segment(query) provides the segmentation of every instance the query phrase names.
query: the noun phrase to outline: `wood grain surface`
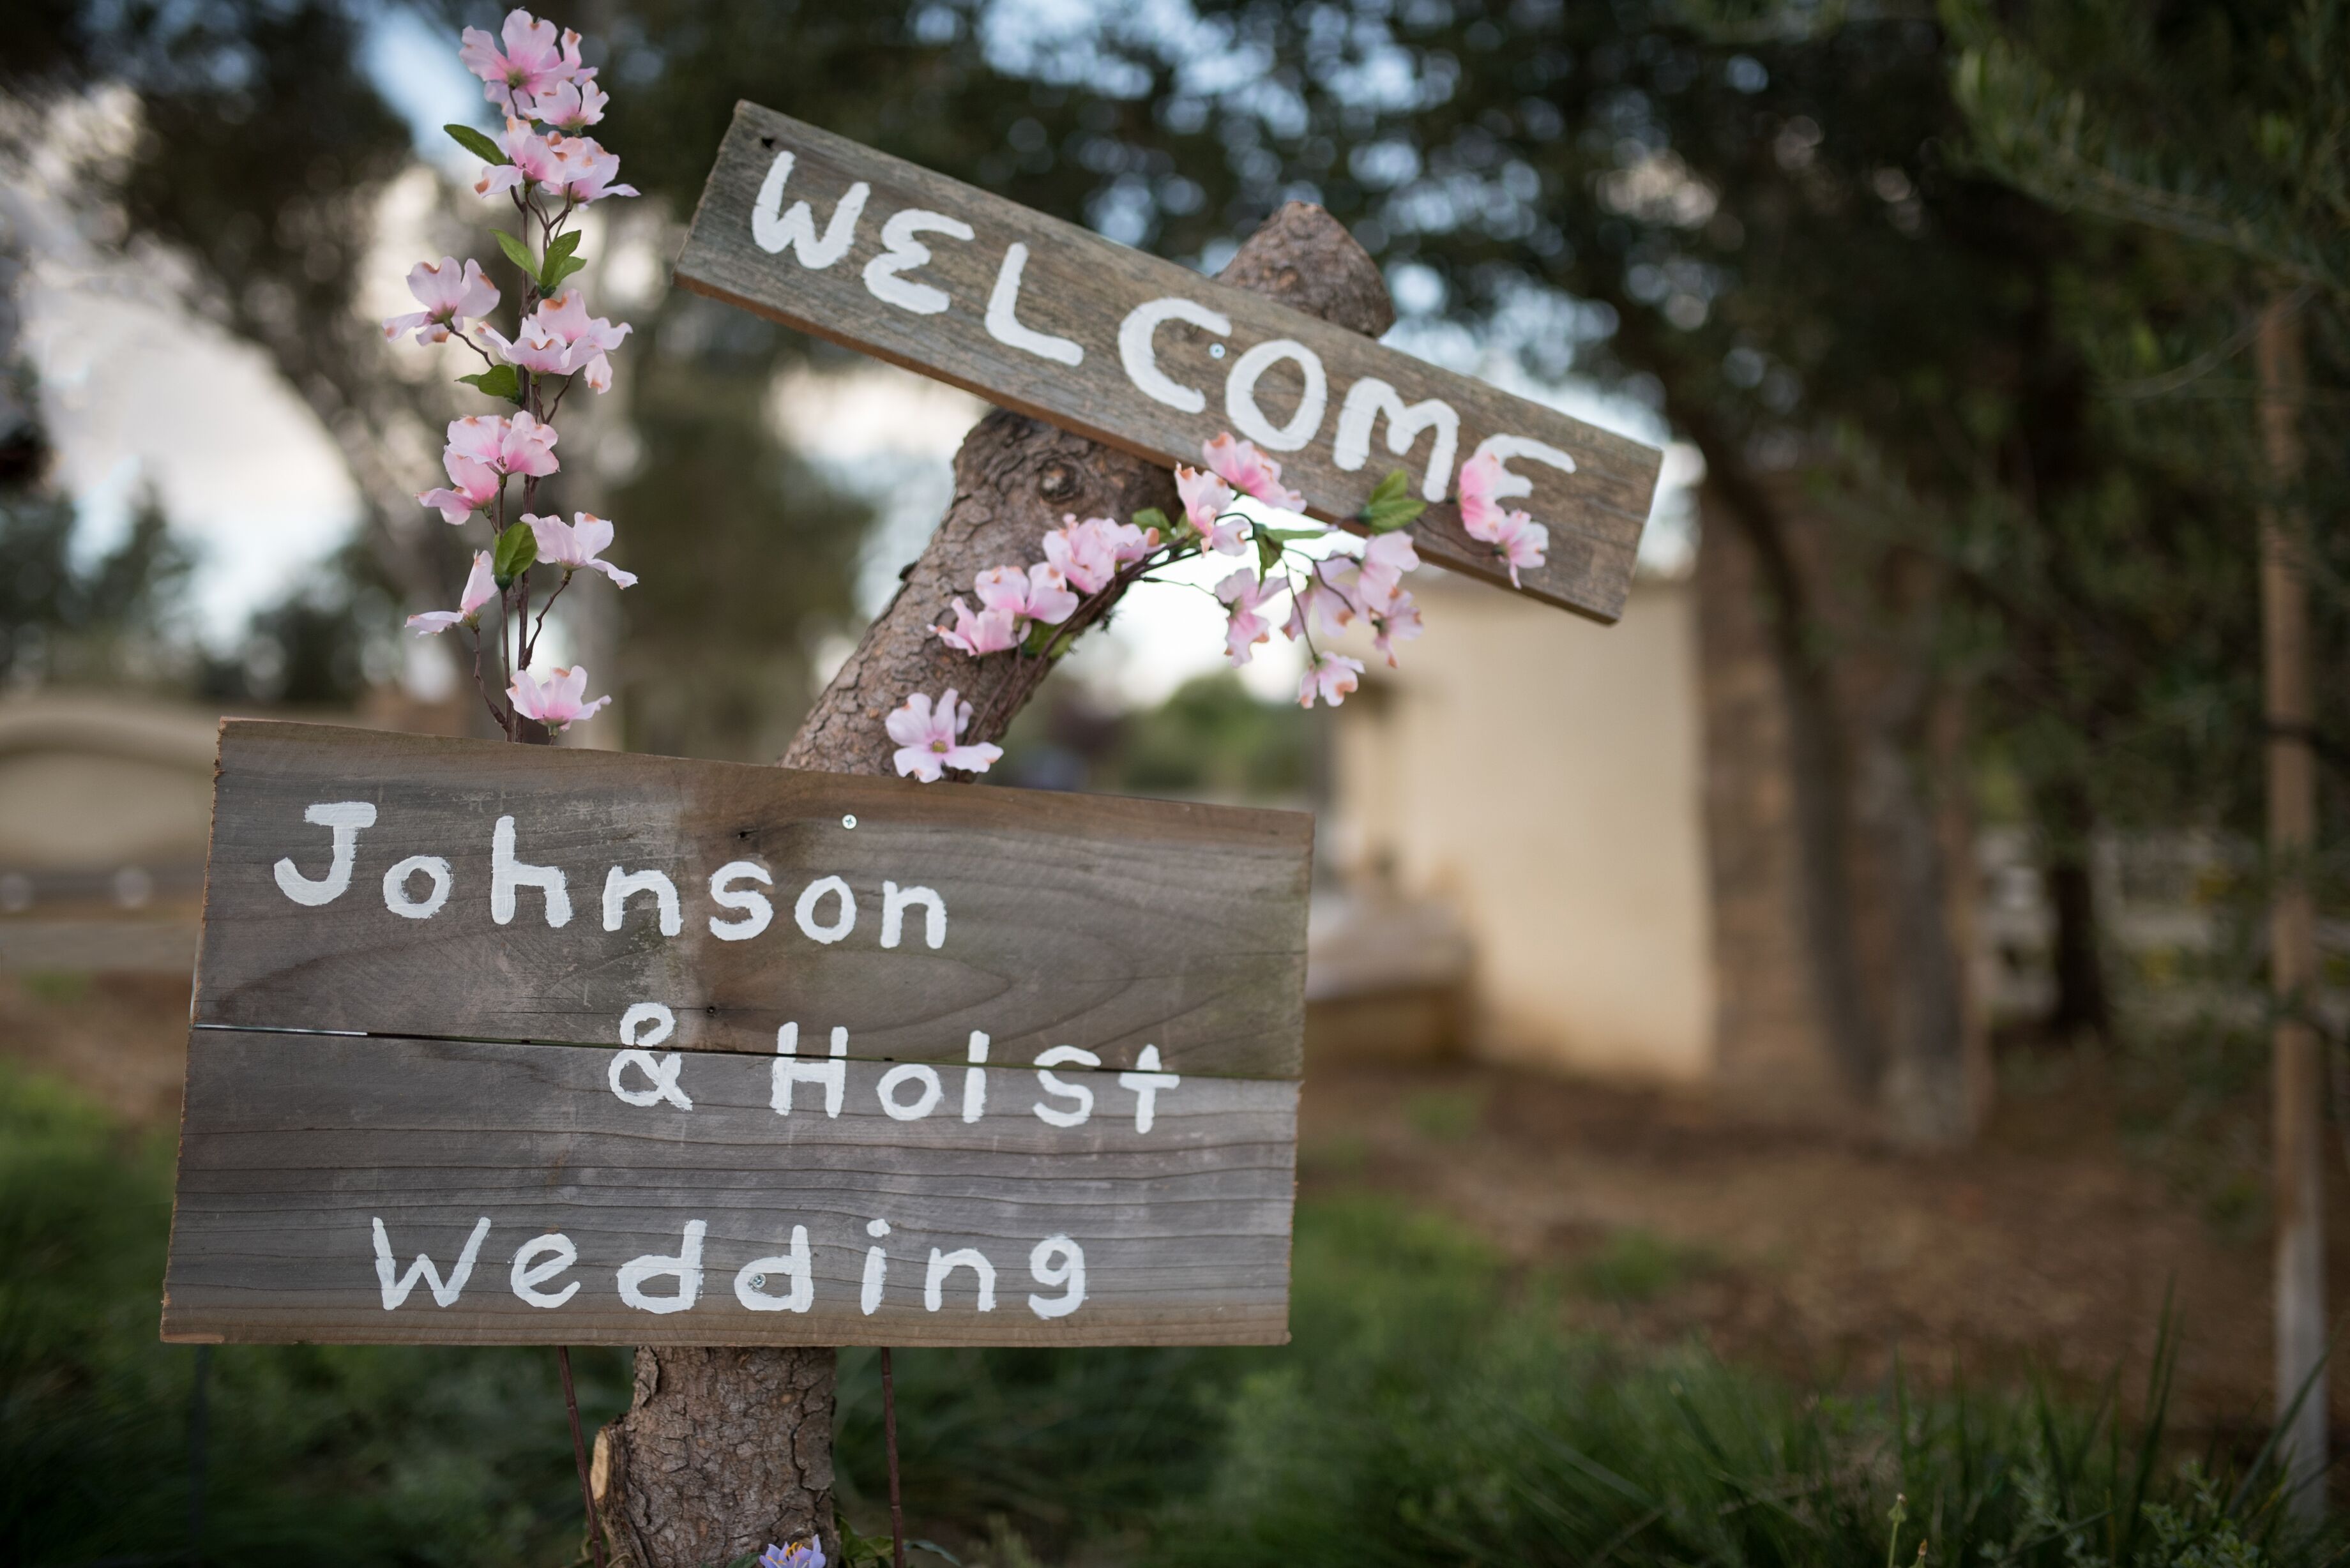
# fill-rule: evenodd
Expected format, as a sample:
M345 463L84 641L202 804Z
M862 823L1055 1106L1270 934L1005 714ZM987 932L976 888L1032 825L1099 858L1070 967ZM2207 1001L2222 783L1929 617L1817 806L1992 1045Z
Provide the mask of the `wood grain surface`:
M195 1029L162 1328L171 1341L690 1345L1047 1345L1282 1343L1285 1337L1296 1085L1193 1076L1157 1094L1150 1131L1136 1130L1136 1096L1109 1072L1062 1071L1095 1094L1093 1115L1078 1127L1048 1126L1032 1106L1067 1106L1024 1067L990 1066L982 1118L962 1120L961 1071L945 1069L946 1100L921 1120L891 1120L879 1107L880 1063L849 1063L839 1116L803 1084L786 1117L772 1109L773 1062L733 1053L683 1054L678 1075L692 1108L624 1104L608 1086L611 1052L541 1045L325 1037ZM690 1308L660 1313L628 1304L619 1275L634 1258L682 1256L688 1222L702 1222L701 1283ZM813 1291L805 1311L746 1309L736 1277L755 1258L787 1254L794 1225L806 1226ZM446 1286L469 1238L487 1220L470 1274L446 1305L423 1278L387 1309L372 1228L380 1220L398 1280L424 1253ZM555 1307L527 1303L514 1286L517 1251L559 1231L577 1259L530 1288L575 1293ZM1031 1274L1037 1243L1058 1235L1083 1249L1084 1299L1064 1316L1038 1314L1070 1291ZM947 1272L933 1312L925 1293L932 1251L978 1250L994 1269L993 1310L981 1312L972 1268ZM868 1248L884 1247L887 1269L875 1312L861 1310ZM678 1276L656 1274L638 1285L642 1300L676 1299ZM789 1276L777 1269L754 1288L789 1299Z
M1150 1044L1177 1073L1287 1079L1299 1074L1311 818L1300 814L911 782L261 722L224 723L193 1020L203 1025L615 1045L630 1006L658 1002L676 1019L665 1049L775 1052L780 1027L795 1023L810 1053L844 1027L851 1057L963 1064L972 1031L985 1033L999 1061L1074 1044L1122 1068ZM366 802L376 818L357 833L349 886L329 902L306 908L277 883L281 858L314 880L329 874L331 830L304 820L314 804ZM517 888L509 924L494 923L491 898L494 824L512 817L515 859L561 871L571 919L551 929L542 892ZM722 941L711 925L743 918L712 899L712 875L736 860L764 867L773 917L764 932ZM447 901L425 919L394 914L382 887L388 870L419 855L447 861ZM626 897L618 931L605 929L605 887L614 868L663 873L676 888L680 930L663 935L654 894ZM855 919L837 940L813 940L795 919L803 890L837 877L855 898ZM888 884L934 889L947 914L941 946L930 947L927 908L902 904L898 946L881 946ZM811 919L828 934L846 914L836 890L817 897ZM428 898L432 880L419 872L403 886L411 903Z
M1551 530L1547 564L1523 575L1523 592L1607 622L1620 617L1661 461L1657 451L1379 345L1334 325L754 105L742 103L722 149L675 271L682 286L979 393L993 401L1160 462L1198 464L1201 443L1222 430L1252 436L1241 411L1253 405L1273 435L1258 435L1317 517L1351 518L1378 481L1398 466L1409 471L1416 492L1451 495L1458 466L1491 437L1540 441L1572 458L1573 472L1520 452L1507 463L1534 488L1517 502ZM1388 419L1378 418L1357 467L1341 467L1337 442L1349 395L1369 379L1387 383L1402 407L1440 400L1459 421L1452 458L1430 475L1436 434L1423 431L1401 455L1390 450ZM1453 506L1433 505L1412 530L1425 557L1491 582L1509 581L1489 550L1462 533ZM1128 369L1120 329L1139 306L1177 299L1229 323L1228 332L1172 317L1145 334L1161 396L1151 396ZM1024 247L1007 323L1001 310L1014 246ZM1322 408L1314 415L1308 359L1320 368ZM797 217L800 238L783 237Z

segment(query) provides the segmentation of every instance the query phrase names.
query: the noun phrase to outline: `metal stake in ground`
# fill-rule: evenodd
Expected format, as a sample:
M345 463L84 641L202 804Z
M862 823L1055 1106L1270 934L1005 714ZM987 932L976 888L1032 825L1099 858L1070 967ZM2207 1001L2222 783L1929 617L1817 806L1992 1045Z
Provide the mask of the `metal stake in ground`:
M597 1499L621 1563L629 1568L695 1568L819 1532L834 1552L831 1431L835 1394L833 1349L639 1348L632 1409L598 1434L592 1473ZM892 746L881 721L910 691L958 686L990 723L970 741L996 741L1043 678L1013 660L972 660L948 650L931 631L981 568L1041 559L1040 537L1069 514L1128 517L1146 506L1179 507L1168 469L1027 418L998 410L979 423L957 454L955 500L899 591L806 719L782 763L802 769L888 775ZM1291 202L1252 235L1220 275L1225 281L1367 336L1384 332L1395 317L1378 267L1336 221L1317 206Z
M879 1366L882 1389L884 1434L888 1486L895 1568L905 1568L905 1535L899 1459L891 1350L885 1346L879 1350Z
M590 1469L582 1431L567 1347L557 1346L556 1352L585 1511L588 1515L591 1545L597 1568L606 1568L606 1551L602 1523L595 1506L590 1479Z

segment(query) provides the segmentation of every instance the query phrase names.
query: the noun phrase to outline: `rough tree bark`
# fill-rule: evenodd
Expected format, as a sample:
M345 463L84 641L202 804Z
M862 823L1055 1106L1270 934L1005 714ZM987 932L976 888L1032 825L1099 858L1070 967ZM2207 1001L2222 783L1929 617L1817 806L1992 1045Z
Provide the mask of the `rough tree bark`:
M701 1568L816 1532L837 1558L831 1446L835 1354L831 1349L642 1349L638 1350L633 1408L598 1435L591 1483L620 1568ZM882 721L910 692L956 688L974 707L968 740L996 741L1049 672L1048 660L999 655L976 660L949 650L931 631L984 567L1042 559L1040 537L1069 514L1126 518L1145 506L1178 507L1170 472L1149 462L1000 409L981 421L957 454L955 495L931 543L805 721L780 765L820 771L887 775L893 749ZM1338 223L1317 206L1285 204L1241 247L1221 279L1370 336L1386 331L1394 316L1380 271Z

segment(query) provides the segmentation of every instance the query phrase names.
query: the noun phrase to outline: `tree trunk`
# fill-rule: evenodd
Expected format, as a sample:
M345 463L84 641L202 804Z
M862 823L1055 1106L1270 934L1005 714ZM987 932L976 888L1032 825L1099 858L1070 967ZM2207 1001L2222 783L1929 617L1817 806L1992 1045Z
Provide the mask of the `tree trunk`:
M1848 746L1822 642L1820 618L1783 507L1744 463L1734 444L1700 423L1694 433L1707 463L1706 488L1738 527L1756 559L1770 642L1781 683L1787 734L1787 766L1797 844L1797 901L1814 1005L1827 1051L1847 1092L1861 1101L1876 1099L1886 1066L1886 1048L1864 1005L1865 989L1846 838L1853 814Z
M1805 1034L1804 1057L1829 1070L1854 1104L1873 1106L1891 1137L1912 1147L1946 1147L1970 1139L1990 1108L1988 1038L1968 981L1972 888L1971 820L1962 784L1965 703L1936 667L1932 627L1947 587L1924 556L1836 526L1835 512L1808 506L1795 480L1756 474L1700 410L1679 419L1707 455L1706 493L1709 550L1729 548L1744 601L1723 608L1752 631L1725 628L1707 657L1768 658L1775 676L1772 754L1721 763L1720 776L1767 773L1775 803L1725 826L1779 833L1790 845L1771 872L1797 940L1752 929L1752 901L1763 862L1751 845L1717 841L1714 853L1736 862L1742 911L1716 932L1737 945L1722 951L1724 988L1752 983L1765 1000L1739 1024L1763 1032L1722 1049L1784 1062L1789 1046L1770 1042L1771 1016L1783 1039L1791 1021ZM1804 981L1800 1009L1782 1001L1778 971L1799 962ZM1775 969L1761 980L1740 966L1767 955Z
M2054 922L2051 961L2055 994L2050 1029L2062 1040L2112 1038L2111 996L2103 971L2093 867L2095 813L2085 784L2077 778L2065 778L2050 788L2041 815L2048 836L2047 865L2048 894Z
M701 1568L816 1532L837 1560L831 1453L835 1355L831 1349L660 1349L639 1348L633 1408L598 1435L592 1488L619 1555L614 1568ZM910 693L955 688L974 707L970 741L996 741L1051 670L1049 661L1004 653L976 659L949 650L931 631L983 568L1042 559L1040 536L1071 514L1126 519L1144 506L1177 507L1170 474L1154 464L1005 410L992 411L967 438L956 459L956 493L941 525L893 598L810 711L780 765L820 771L887 775L894 749L882 721ZM1317 206L1285 204L1241 247L1221 278L1368 336L1386 331L1394 316L1379 270L1340 224Z
M1958 705L1923 665L1906 672L1892 712L1871 715L1862 728L1861 816L1889 929L1887 953L1887 1070L1882 1091L1887 1127L1904 1144L1918 1147L1954 1147L1970 1140L1988 1105L1987 1062L1978 1059L1956 932L1957 916L1950 870L1955 866L1963 878L1969 819L1948 800L1936 800L1934 784L1953 777L1960 734Z
M2268 834L2272 893L2270 971L2275 1017L2272 1032L2275 1367L2277 1412L2287 1428L2282 1449L2297 1516L2314 1521L2324 1513L2329 1399L2322 1366L2327 1349L2324 1292L2322 1044L2309 1012L2317 977L2314 899L2307 876L2315 836L2315 776L2311 735L2314 710L2309 668L2307 590L2301 562L2308 523L2293 495L2301 478L2303 450L2298 428L2303 376L2297 301L2279 300L2265 310L2258 336L2262 434L2272 497L2261 522L2261 573L2268 772Z

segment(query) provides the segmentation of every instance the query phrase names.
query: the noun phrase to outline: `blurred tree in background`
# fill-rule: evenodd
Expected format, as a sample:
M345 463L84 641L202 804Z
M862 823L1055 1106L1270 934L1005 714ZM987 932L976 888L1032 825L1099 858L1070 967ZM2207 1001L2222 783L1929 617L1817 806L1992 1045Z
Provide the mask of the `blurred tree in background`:
M1189 679L1157 705L1118 712L1077 688L1062 683L1020 714L1004 740L1005 758L997 766L1006 779L1026 787L1086 790L1152 796L1292 805L1315 798L1322 752L1328 740L1327 712L1255 698L1232 670L1220 670ZM1354 700L1368 703L1381 700L1375 687Z
M636 358L632 417L648 460L612 493L610 514L635 523L627 537L643 579L622 597L620 684L630 745L663 753L771 761L784 750L813 691L814 639L851 622L849 590L868 516L864 504L832 488L805 457L777 438L765 397L779 367L806 354L806 342L745 313L677 293L667 299Z
M134 91L137 134L123 155L92 162L89 199L120 224L122 249L203 317L262 348L337 442L359 486L365 513L361 548L329 556L329 574L257 615L231 657L204 661L201 688L214 696L345 701L398 663L398 613L451 600L465 565L455 537L414 503L435 479L440 425L478 401L436 380L411 379L360 303L380 205L391 182L417 166L411 136L369 76L368 31L380 13L317 0L230 0L193 10L164 5L52 5L10 15L17 46L0 53L0 88L29 110L16 133L37 136L42 108L103 87ZM866 510L788 450L764 414L764 393L776 369L806 354L803 341L675 297L642 319L631 350L660 369L634 394L647 423L623 491L621 557L675 559L682 571L648 571L622 624L634 744L744 757L771 754L807 699L808 647L823 628L848 621L850 576ZM672 148L650 161L681 182L664 190L624 128L610 137L653 200L682 213L698 192L704 154ZM449 188L432 226L449 247L478 253L484 211L472 193ZM547 498L552 508L618 509L596 467L576 460ZM786 57L797 68L822 73L823 57Z
M1986 164L2053 204L2199 249L2221 264L2215 295L2246 319L2232 337L2158 385L2170 394L2210 377L2251 345L2261 469L2245 490L2258 525L2267 857L2261 880L2270 919L2263 958L2272 1000L2275 1397L2300 1513L2323 1518L2329 1432L2324 1373L2332 1336L2324 1302L2324 1176L2331 1163L2327 1121L2326 1047L2314 861L2323 860L2322 794L2331 793L2337 825L2345 797L2338 742L2341 697L2321 709L2314 668L2330 668L2342 645L2344 540L2312 519L2340 508L2341 443L2321 441L2314 485L2309 462L2308 374L2312 337L2319 348L2321 386L2336 382L2344 271L2350 96L2339 65L2350 34L2350 6L2320 3L2201 8L2116 6L2104 0L2069 0L2008 18L1981 5L1952 4L1951 16L1965 49L1955 72ZM2314 763L2335 717L2333 789L2322 792ZM2328 624L2313 639L2312 587L2331 586ZM2252 427L2242 394L2206 408Z
M2350 537L2325 524L2350 498L2350 452L2304 419L2308 465L2293 495L2281 496L2259 445L2252 352L2261 309L2281 296L2306 348L2311 410L2336 409L2350 357L2350 234L2345 234L2343 138L2350 130L2350 93L2337 67L2350 35L2350 8L2336 5L2124 5L2071 0L2010 19L1980 4L1950 5L1952 72L1976 164L2069 215L2074 226L2137 257L2137 275L2117 291L2102 274L2069 301L2069 318L2095 378L2100 421L2120 451L2117 479L2133 486L2137 503L2106 553L2108 567L2132 578L2122 597L2147 605L2161 595L2132 560L2143 537L2183 530L2200 564L2166 603L2165 636L2194 639L2210 690L2147 681L2154 712L2169 711L2168 790L2143 789L2142 821L2201 817L2249 836L2258 832L2260 720L2251 573L2260 511L2284 502L2315 520L2295 542L2314 602L2318 666L2337 662L2350 639ZM2321 681L2317 729L2326 842L2338 841L2350 809L2350 691ZM2228 632L2216 646L2194 620Z
M136 509L129 533L112 549L86 565L76 560L72 550L75 515L70 501L44 487L0 487L0 684L29 685L56 680L151 683L177 660L166 615L189 566L151 497Z

